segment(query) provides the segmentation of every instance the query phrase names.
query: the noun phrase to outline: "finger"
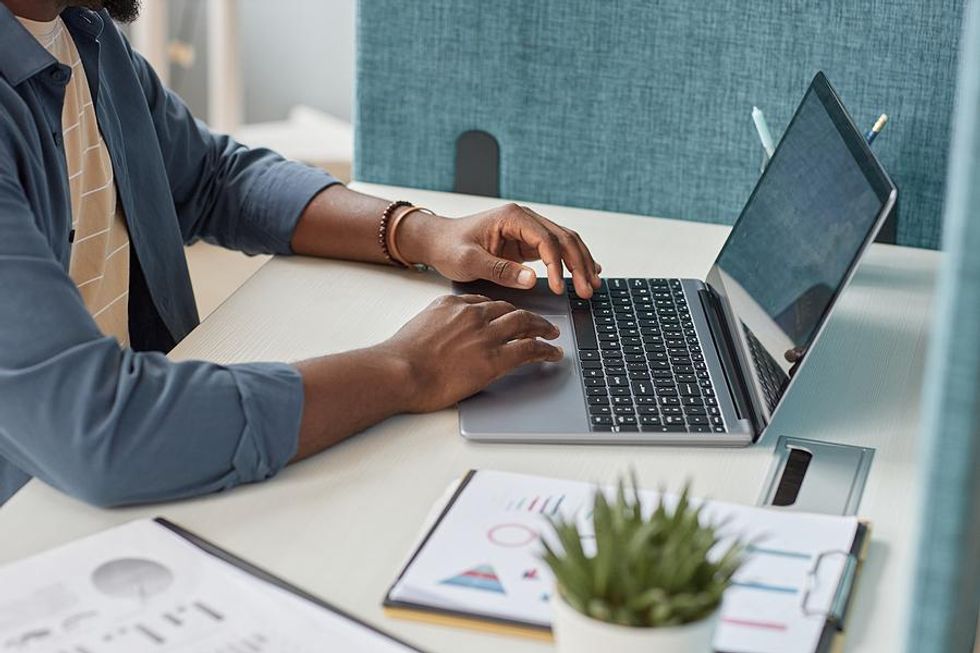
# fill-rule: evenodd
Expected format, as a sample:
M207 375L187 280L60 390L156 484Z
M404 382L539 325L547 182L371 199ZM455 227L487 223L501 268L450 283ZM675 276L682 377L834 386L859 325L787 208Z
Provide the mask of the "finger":
M492 301L488 297L478 294L464 294L455 296L457 299L470 304L475 304L487 302Z
M587 262L591 263L589 278L592 288L596 290L601 286L601 281L599 277L600 267L593 257L591 252L579 234L573 230L565 230L576 240L577 244L584 255Z
M481 277L505 287L521 289L530 289L536 284L536 275L534 270L509 259L496 256L482 249L480 253L481 260L478 264L477 272Z
M514 340L530 338L543 338L551 340L556 338L561 334L556 326L541 316L526 310L515 310L502 315L494 320L490 325L503 342Z
M550 289L556 294L564 294L563 270L560 244L556 235L550 231L540 222L533 218L521 209L517 207L512 215L514 219L504 225L504 236L511 239L516 239L537 251L537 256L546 266Z
M596 269L597 265L592 256L590 251L578 233L570 229L562 228L565 233L572 239L574 247L576 247L580 253L585 264L585 269L584 274L587 283L593 290L598 289L601 283Z
M492 301L481 304L480 307L484 312L485 319L489 323L507 314L515 311L516 307L509 302L497 300L499 301Z
M500 350L500 360L503 366L501 373L504 373L522 365L538 362L560 362L564 356L564 352L562 348L534 338L525 338L511 341L503 345Z
M527 207L520 206L530 219L544 226L557 239L561 256L571 274L576 292L581 297L587 298L591 297L593 291L592 280L594 273L591 269L591 257L587 252L580 249L578 244L579 240L574 239L570 232L537 213Z

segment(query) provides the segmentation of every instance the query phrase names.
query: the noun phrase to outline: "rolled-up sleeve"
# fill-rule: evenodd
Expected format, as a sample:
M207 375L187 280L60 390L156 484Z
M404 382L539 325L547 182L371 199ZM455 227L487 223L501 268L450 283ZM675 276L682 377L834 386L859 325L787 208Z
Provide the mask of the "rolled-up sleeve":
M122 350L114 339L103 336L86 310L76 287L52 254L17 180L6 171L15 169L0 150L0 456L24 472L96 505L115 505L173 499L226 489L238 484L265 479L279 471L295 454L303 403L301 375L290 365L274 363L223 365L200 361L173 362L160 353Z
M246 147L227 135L212 132L203 122L195 119L181 99L162 84L150 65L135 51L129 50L156 130L185 243L200 238L225 247L251 253L291 254L291 237L303 210L316 194L339 181L323 170L285 159L269 149Z

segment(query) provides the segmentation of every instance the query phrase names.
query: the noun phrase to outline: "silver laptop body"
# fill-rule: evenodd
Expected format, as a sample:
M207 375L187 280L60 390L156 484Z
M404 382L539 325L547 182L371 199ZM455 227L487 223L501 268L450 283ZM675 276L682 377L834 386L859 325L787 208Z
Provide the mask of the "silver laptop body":
M602 289L590 300L579 299L572 290L561 296L551 293L543 280L531 291L510 290L485 282L454 285L454 292L483 294L544 316L558 326L565 359L560 363L525 366L459 404L461 435L475 441L726 446L745 446L759 439L807 360L806 354L822 330L834 304L896 202L897 192L823 74L818 72L706 279L663 279L641 276L604 280Z

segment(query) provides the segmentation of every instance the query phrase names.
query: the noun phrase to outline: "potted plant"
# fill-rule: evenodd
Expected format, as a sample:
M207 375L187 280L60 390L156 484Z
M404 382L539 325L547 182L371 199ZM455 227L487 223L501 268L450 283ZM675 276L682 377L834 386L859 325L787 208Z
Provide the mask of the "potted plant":
M555 538L551 545L543 537L544 559L555 575L557 586L553 601L553 631L561 653L661 653L710 651L723 593L742 562L744 547L739 540L719 550L718 524L707 524L702 518L704 503L694 506L689 499L689 485L685 487L673 509L667 507L662 493L656 509L644 517L634 476L628 496L624 481L620 479L615 501L610 504L601 490L595 493L592 521L595 537L594 554L588 555L582 545L582 535L576 522L556 518L552 523Z

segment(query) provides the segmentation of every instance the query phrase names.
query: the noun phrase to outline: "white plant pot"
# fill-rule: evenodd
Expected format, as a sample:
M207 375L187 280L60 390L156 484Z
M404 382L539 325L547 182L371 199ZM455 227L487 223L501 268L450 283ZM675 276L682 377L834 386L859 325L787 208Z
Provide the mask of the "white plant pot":
M584 615L573 609L556 591L551 602L553 610L553 630L558 653L710 653L719 611L700 621L680 626L649 628L630 627L603 622Z

